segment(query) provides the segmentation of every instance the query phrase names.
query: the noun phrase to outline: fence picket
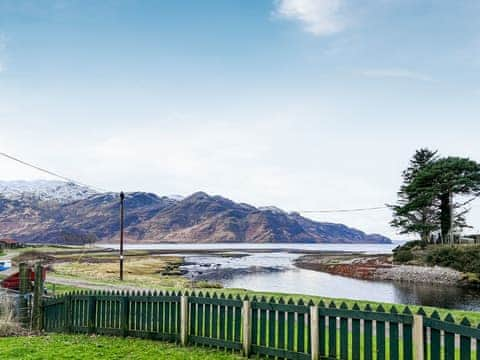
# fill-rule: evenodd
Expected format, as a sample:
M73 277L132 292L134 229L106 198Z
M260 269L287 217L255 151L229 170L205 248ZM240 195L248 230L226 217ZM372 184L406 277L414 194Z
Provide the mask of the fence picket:
M402 326L403 336L402 341L403 339L403 359L406 360L413 360L413 336L412 325L410 324L403 323ZM404 309L403 314L410 316L412 316L412 314L408 306Z
M349 348L348 345L348 340L349 335L348 328L348 318L344 317L340 317L340 358L343 359L348 359ZM340 304L340 309L348 309L348 308L345 302L342 302L341 306Z
M329 356L335 358L337 353L337 320L336 316L333 316L329 315L328 318L328 352ZM334 309L337 307L336 306L332 301L329 306L329 309Z
M205 332L204 336L206 337L210 337L210 329L211 323L210 325L211 304L206 304L205 307ZM208 292L207 291L206 298L206 299L210 299L210 296Z
M327 355L326 350L326 316L320 313L321 309L325 307L324 301L320 301L318 306L319 316L319 354L321 357L325 357Z
M227 306L227 340L229 341L233 341L233 333L234 325L233 321L234 321L233 317L234 311L233 306ZM228 300L233 300L233 298L231 294L228 296Z
M285 341L285 321L286 313L283 311L279 310L277 315L278 317L278 333L277 344L277 348L281 349L285 349L286 342ZM278 302L278 304L283 305L285 304L284 299L280 298Z
M364 360L372 360L373 358L373 335L372 320L364 320ZM365 308L365 312L371 312L372 310L369 304L367 304Z
M266 337L267 317L267 310L262 308L261 310L260 308L260 323L259 327L260 337L259 344L262 346L266 346ZM260 300L260 302L264 303L267 301L266 300L263 296Z
M390 321L389 324L389 341L390 355L390 359L394 360L398 360L399 358L399 327L398 322L394 321ZM398 312L394 306L393 305L390 311L391 314L398 314Z
M241 314L242 310L242 306L236 306L234 315L235 317L235 327L234 331L235 335L234 341L237 342L241 342L241 335L242 319ZM239 295L237 295L236 300L241 303L241 299Z
M440 330L433 328L431 328L430 333L430 359L433 360L440 360ZM440 318L438 312L434 311L431 315L430 317L433 319L439 320Z
M352 318L352 359L355 360L360 360L360 319L356 318ZM352 310L356 311L360 311L360 307L355 303L352 309Z
M386 351L385 350L385 322L383 321L378 321L377 319L376 324L376 337L377 341L376 346L377 360L385 360ZM380 304L377 308L377 312L384 312L384 308Z
M294 350L294 336L295 326L294 321L295 313L291 311L287 311L287 350L292 351ZM290 298L288 302L289 305L293 305L294 301Z
M219 307L218 305L214 303L212 306L212 338L218 339L218 332L219 324L218 317ZM216 293L214 293L213 298L213 300L217 300L217 297Z
M276 325L277 321L276 320L276 311L274 310L269 310L268 315L268 346L272 348L276 347L275 343ZM274 309L275 300L273 297L269 299L269 303Z
M300 353L304 353L305 351L305 313L301 312L297 312L297 349L296 351ZM298 303L299 306L304 306L304 302L301 298Z
M258 309L256 308L252 308L252 345L254 345L254 346L258 344ZM255 295L252 300L252 303L255 303L257 301Z
M466 336L461 335L460 338L460 360L470 360L471 358L471 338ZM471 324L467 318L463 318L460 324L464 326L470 327Z

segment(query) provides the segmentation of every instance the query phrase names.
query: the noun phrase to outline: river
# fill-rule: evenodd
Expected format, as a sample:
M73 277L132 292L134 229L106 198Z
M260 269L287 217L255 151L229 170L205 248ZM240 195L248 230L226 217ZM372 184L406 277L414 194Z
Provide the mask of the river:
M125 249L148 249L178 251L185 259L186 264L183 268L188 272L187 276L199 280L203 279L218 282L227 288L240 288L261 291L304 294L329 297L397 303L480 311L480 290L468 289L452 286L408 283L402 282L359 280L295 267L293 261L304 254L319 251L341 251L354 252L359 251L371 254L389 254L397 244L245 244L127 244ZM199 254L195 252L207 250L215 253ZM103 247L118 248L118 245L106 244Z

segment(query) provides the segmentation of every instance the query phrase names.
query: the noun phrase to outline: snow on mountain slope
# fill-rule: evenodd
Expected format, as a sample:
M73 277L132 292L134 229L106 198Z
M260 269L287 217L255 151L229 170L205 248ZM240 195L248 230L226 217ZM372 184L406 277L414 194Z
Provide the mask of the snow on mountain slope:
M64 203L84 199L92 195L97 194L97 192L87 187L82 186L62 181L42 180L27 181L23 180L19 180L15 181L0 181L0 196L11 200L15 200L27 197L44 201L47 200L52 200Z

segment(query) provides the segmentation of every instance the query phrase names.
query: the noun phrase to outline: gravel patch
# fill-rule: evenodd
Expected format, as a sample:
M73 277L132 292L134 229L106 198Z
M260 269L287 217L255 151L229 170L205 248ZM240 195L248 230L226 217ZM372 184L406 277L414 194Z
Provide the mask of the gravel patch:
M390 280L397 281L414 282L438 284L458 285L458 283L464 279L464 275L460 272L452 269L437 266L433 267L429 267L406 265L397 265L390 268L380 268L376 270L373 276L375 280Z

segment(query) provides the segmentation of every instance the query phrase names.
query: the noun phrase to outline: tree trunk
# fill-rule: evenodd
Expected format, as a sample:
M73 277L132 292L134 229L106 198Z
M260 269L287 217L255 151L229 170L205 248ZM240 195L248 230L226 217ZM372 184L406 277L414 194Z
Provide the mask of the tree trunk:
M430 230L428 230L428 217L427 215L428 209L423 209L422 212L422 222L423 228L420 235L421 235L421 241L427 244L431 242L430 235Z
M450 196L449 192L448 192L441 194L440 199L441 203L440 206L441 214L440 212L441 231L442 239L442 243L445 243L448 238L449 232L450 232L451 222Z

